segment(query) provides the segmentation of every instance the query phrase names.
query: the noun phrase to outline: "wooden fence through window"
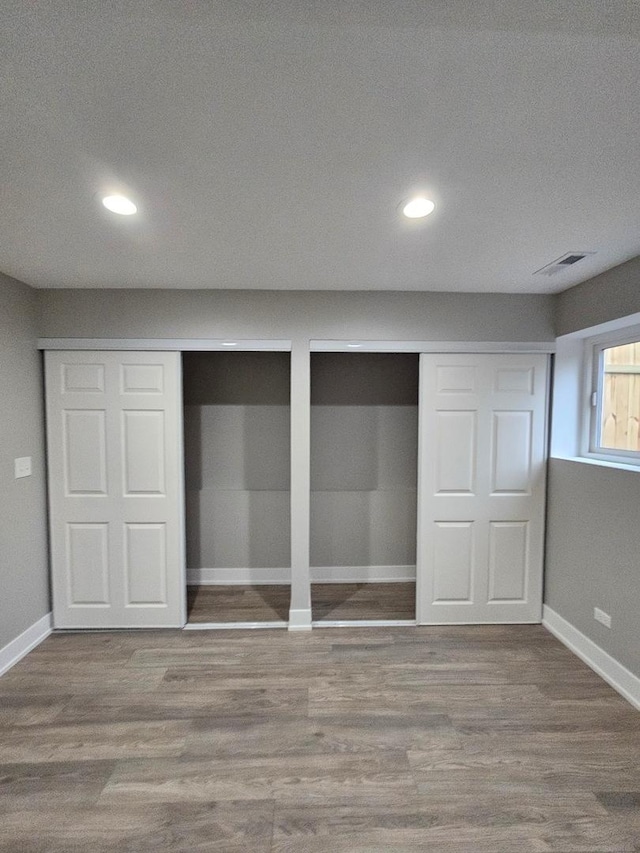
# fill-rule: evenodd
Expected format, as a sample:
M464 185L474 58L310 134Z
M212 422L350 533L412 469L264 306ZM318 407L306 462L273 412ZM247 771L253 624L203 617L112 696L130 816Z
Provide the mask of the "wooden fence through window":
M626 450L640 450L640 342L604 349L604 374L601 441L602 447Z

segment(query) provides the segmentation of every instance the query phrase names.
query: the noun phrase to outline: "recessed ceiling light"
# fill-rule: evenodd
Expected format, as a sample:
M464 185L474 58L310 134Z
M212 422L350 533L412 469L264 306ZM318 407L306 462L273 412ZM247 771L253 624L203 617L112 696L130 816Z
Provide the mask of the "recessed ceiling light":
M135 214L137 211L137 206L129 199L122 195L116 195L109 195L102 198L102 203L105 208L114 213L121 215L127 216Z
M232 347L237 345L237 343L235 342L222 342L222 346Z
M360 343L349 343L348 342L347 347L352 348L358 348L362 347L362 344Z
M420 197L416 197L402 204L402 212L405 217L412 219L422 218L432 213L435 208L434 202L422 196Z

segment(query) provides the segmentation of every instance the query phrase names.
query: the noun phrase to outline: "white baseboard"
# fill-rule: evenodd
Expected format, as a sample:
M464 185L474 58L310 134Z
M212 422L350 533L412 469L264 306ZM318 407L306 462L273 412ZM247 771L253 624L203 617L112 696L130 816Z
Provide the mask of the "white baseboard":
M24 631L12 641L0 650L0 676L6 672L51 634L52 630L52 614L48 613Z
M288 585L291 581L291 569L287 567L266 568L260 567L256 568L187 568L187 585L252 585L281 584Z
M544 604L542 625L581 659L636 708L640 710L640 679L556 612Z
M222 622L200 623L187 623L182 630L225 630L229 629L234 630L238 629L247 630L272 629L281 629L289 627L285 621L277 621L272 622Z
M311 609L291 609L289 613L289 618L288 631L312 631Z
M398 582L416 582L416 565L379 565L377 566L333 566L311 567L310 571L312 583L375 583Z
M312 622L312 628L366 628L389 627L417 627L417 620L387 620L383 619L377 620L369 619L371 620L318 620Z
M357 583L416 582L416 565L391 565L389 566L334 566L310 567L311 583ZM291 569L288 567L260 568L197 568L187 569L187 585L242 585L291 584Z

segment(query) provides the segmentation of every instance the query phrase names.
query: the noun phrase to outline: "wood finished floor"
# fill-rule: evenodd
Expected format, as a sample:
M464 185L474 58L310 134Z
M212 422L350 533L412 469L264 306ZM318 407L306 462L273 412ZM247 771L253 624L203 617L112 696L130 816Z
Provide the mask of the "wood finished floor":
M188 586L187 601L188 619L189 623L228 622L270 622L281 621L289 623L290 587L286 585L205 585L203 586Z
M503 627L328 629L306 634L280 631L128 632L53 635L0 679L0 852L13 853L212 851L296 851L508 853L629 853L640 850L640 714L540 626Z
M393 620L415 620L415 583L395 583L327 584L312 584L311 590L312 606L312 618L316 621ZM289 621L290 587L283 585L260 585L254 586L226 585L188 586L188 621L194 623L221 622L254 622Z
M311 584L312 619L316 621L392 620L415 620L415 583L399 583Z

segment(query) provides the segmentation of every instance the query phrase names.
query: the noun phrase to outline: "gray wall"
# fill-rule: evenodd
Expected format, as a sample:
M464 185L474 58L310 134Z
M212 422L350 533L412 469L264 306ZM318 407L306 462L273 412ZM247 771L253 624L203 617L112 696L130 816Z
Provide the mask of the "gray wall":
M556 330L558 336L567 334L636 313L640 311L640 256L639 256L556 296Z
M0 469L3 483L0 504L0 649L50 611L48 569L41 357L36 348L36 292L23 284L0 274ZM14 480L14 457L32 456L33 474L27 478Z
M553 298L549 296L521 295L420 293L240 291L47 290L38 292L41 313L40 335L44 337L161 337L332 338L499 341L553 341Z
M416 512L418 421L418 354L313 353L311 357L311 566L397 566L416 565Z
M545 603L640 677L640 645L637 638L640 621L640 473L553 457L549 463L548 520L545 572ZM576 332L640 312L640 258L635 258L557 296L556 328L559 336ZM563 350L562 364L566 375L558 378L563 382L579 373L574 361L581 358L582 342L568 339L560 344L573 354L569 357ZM573 389L558 387L561 408L578 407L578 398ZM571 442L556 439L568 415L563 411L554 432L554 446L559 454L570 451ZM609 630L593 619L593 607L599 607L612 616L612 626Z
M445 341L553 341L553 297L533 295L347 292L233 291L49 290L39 292L41 337L219 338L228 337L292 339L291 449L294 462L291 474L292 560L291 618L295 627L310 627L309 556L310 448L309 365L308 340L314 338L403 339Z
M187 568L290 567L290 353L197 352L183 354Z
M567 460L551 459L549 467L547 548L545 590L545 601L549 606L634 673L640 677L640 528L639 519L640 497L640 472L614 469ZM612 615L612 626L609 630L593 619L594 606Z

